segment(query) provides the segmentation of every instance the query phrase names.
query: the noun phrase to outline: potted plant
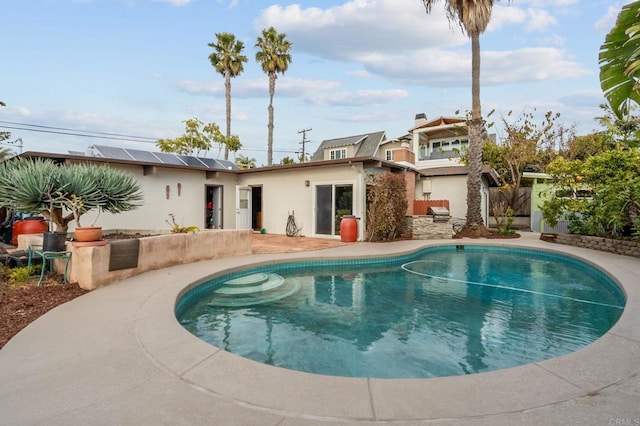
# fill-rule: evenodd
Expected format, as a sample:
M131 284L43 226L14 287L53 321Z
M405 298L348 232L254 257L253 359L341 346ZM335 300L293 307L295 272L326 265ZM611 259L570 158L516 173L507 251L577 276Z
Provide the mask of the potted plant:
M136 209L142 200L142 194L139 186L132 176L122 171L105 166L90 163L66 165L59 165L48 159L29 159L20 157L2 163L0 170L0 204L9 206L15 211L40 214L55 225L55 233L63 236L63 245L68 229L69 223L74 220L79 228L81 215L93 209L115 213Z

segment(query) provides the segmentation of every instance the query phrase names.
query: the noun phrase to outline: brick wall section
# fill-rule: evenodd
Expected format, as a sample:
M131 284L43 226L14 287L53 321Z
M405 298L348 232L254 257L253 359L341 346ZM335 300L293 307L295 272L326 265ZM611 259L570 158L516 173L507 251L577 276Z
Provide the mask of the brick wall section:
M557 234L554 241L557 243L607 252L623 255L638 257L640 257L640 243L636 241L617 240L598 237L569 234Z
M444 222L433 222L433 218L429 216L408 216L405 220L405 224L403 233L403 237L416 240L441 239L451 239L454 234L451 220Z

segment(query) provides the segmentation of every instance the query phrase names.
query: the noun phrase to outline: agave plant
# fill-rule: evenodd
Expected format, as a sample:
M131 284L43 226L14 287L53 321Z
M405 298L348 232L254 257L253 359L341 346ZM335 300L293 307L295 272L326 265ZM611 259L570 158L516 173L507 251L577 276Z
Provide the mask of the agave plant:
M50 160L17 158L3 163L0 169L0 204L17 211L41 215L56 225L56 232L67 232L69 222L75 220L80 227L80 217L86 212L96 209L113 213L118 213L135 209L142 203L141 189L133 177L122 171L102 165L89 164L75 164L68 166L60 166Z

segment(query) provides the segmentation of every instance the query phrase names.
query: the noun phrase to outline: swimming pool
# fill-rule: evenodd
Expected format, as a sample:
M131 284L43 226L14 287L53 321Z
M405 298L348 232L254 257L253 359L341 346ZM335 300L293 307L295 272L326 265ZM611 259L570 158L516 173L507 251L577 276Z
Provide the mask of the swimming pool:
M620 317L625 303L623 293L606 274L588 264L568 256L534 250L466 245L451 245L425 249L410 255L380 259L301 262L256 268L216 278L186 293L176 304L176 316L185 328L200 338L225 350L260 362L285 368L328 375L390 378L451 376L495 370L548 359L580 349L604 334Z

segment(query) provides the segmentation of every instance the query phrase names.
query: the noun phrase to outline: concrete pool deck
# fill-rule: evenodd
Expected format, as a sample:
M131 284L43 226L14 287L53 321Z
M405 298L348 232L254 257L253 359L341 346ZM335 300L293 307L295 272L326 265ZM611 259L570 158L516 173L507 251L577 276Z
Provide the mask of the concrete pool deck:
M640 423L640 259L543 242L538 234L526 233L519 240L455 240L405 241L390 243L357 243L316 251L280 254L259 254L199 262L153 271L95 290L53 310L20 332L0 352L0 423L10 425L192 424L217 425L320 425L329 423L350 424L467 424L471 425L560 424L628 425ZM320 376L271 367L230 354L195 338L180 326L172 313L177 297L187 287L207 276L247 265L285 260L394 255L438 244L479 244L536 248L574 255L605 269L619 281L627 295L627 304L621 319L605 336L578 352L534 364L486 373L431 379L373 379Z

